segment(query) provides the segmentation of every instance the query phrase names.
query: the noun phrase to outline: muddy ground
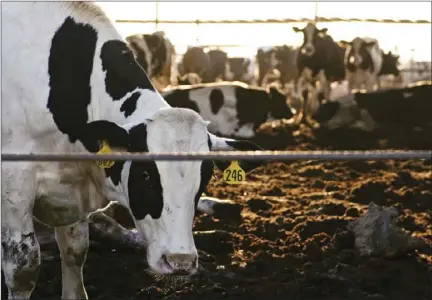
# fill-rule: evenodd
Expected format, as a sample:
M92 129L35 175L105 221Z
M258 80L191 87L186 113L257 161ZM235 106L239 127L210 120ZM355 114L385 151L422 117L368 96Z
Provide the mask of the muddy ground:
M210 196L233 200L238 204L232 209L219 211L216 216L198 215L193 229L197 231L211 231L196 233L196 242L200 255L200 273L184 282L156 282L146 271L145 253L108 244L92 242L84 270L84 279L90 299L324 299L386 299L390 300L403 299L431 300L432 293L432 161L408 161L301 161L268 163L248 175L247 182L239 186L228 186L222 181L220 171L212 180L206 193ZM432 149L432 128L422 131L395 128L372 135L357 132L313 133L307 126L291 127L285 123L275 122L264 127L258 142L266 148L295 150L344 149ZM396 207L399 213L398 224L402 228L426 241L428 246L408 254L390 259L375 257L361 257L354 248L354 235L346 229L348 222L363 214L371 201L381 205ZM42 270L32 299L59 299L61 294L61 270L58 252L55 245L44 245Z

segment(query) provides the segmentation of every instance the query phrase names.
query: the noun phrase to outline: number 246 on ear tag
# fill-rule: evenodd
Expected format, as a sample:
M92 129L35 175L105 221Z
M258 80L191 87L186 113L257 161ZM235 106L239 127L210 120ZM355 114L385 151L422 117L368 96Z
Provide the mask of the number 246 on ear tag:
M232 161L230 165L227 169L224 170L223 174L223 178L226 183L231 184L240 184L245 180L246 174L245 176L245 171L239 166L238 161Z

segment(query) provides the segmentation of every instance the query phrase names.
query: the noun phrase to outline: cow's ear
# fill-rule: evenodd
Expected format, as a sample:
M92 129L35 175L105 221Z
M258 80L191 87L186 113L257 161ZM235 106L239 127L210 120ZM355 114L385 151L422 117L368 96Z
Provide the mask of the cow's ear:
M120 126L115 123L109 121L103 120L99 120L88 123L83 127L80 135L80 139L86 148L91 152L95 152L99 151L104 141L113 151L126 151L129 147L129 135L127 130Z
M319 33L326 34L328 30L328 28L324 28L317 30Z
M302 31L302 30L295 26L292 27L292 28L294 32L298 33L298 32Z
M341 44L346 46L347 45L351 44L351 42L345 40L341 40L340 42Z
M208 141L210 150L213 151L259 151L263 149L257 145L249 141L243 140L238 140L219 137L209 133L209 137ZM266 161L258 160L239 160L239 164L244 171L248 172L262 165ZM218 169L224 170L230 165L230 161L213 160Z

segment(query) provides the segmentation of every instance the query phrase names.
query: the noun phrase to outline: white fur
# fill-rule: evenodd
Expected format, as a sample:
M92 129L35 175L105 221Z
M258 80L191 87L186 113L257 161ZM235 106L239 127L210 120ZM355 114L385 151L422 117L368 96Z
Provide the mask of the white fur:
M92 101L88 108L89 120L108 120L125 127L144 122L147 118L152 120L148 125L149 151L208 151L206 122L197 114L188 110L171 108L156 91L142 90L135 112L126 119L119 108L128 96L114 102L105 90L105 76L99 56L103 43L108 40L123 40L107 17L93 4L80 2L9 2L2 5L2 72L2 151L14 153L45 152L70 153L87 152L80 142L73 144L58 130L47 107L49 91L48 62L52 36L67 17L71 16L78 22L91 24L98 33L93 69L91 76ZM35 210L35 217L43 218L48 225L54 226L59 237L58 243L62 254L63 282L62 298L87 298L82 279L82 260L73 257L88 250L88 228L84 221L91 212L107 205L109 200L117 200L124 206L129 207L127 188L130 162L125 163L121 175L122 185L116 187L93 162L55 162L49 163L27 162L2 163L2 241L12 248L14 241L19 244L26 244L31 262L25 266L20 259L3 256L3 267L10 298L29 298L35 283L23 285L16 279L20 272L26 272L27 276L37 276L37 267L40 263L38 243L30 235L34 232L33 219L33 206ZM148 216L137 224L140 231L150 242L147 255L150 267L159 274L171 271L161 266L160 259L164 251L175 253L197 253L192 238L193 200L198 188L200 176L198 162L178 162L174 163L158 162L157 166L161 176L161 181L164 191L164 207L161 219L155 220ZM230 149L225 140L211 135L216 150ZM81 234L75 235L71 232L70 227L76 227ZM62 209L63 216L58 214L58 208ZM66 247L71 248L73 253L65 251Z

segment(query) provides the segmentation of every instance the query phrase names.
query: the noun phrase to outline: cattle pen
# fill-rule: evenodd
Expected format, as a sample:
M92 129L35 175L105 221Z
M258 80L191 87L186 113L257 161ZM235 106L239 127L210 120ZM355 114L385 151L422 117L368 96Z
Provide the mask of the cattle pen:
M56 299L243 300L432 300L432 22L430 12L432 4L411 3L249 2L100 2L101 11L92 4L52 4L39 4L35 1L14 9L11 1L2 20L2 173L2 298ZM314 71L313 61L304 69L305 61L325 51L319 44L330 35L332 52L341 54L327 64L344 66L344 78L337 78L326 70ZM353 60L365 64L364 87L351 89L348 70L355 72ZM380 57L387 69L381 82L366 81L374 76ZM231 58L236 58L244 73L254 73L237 80ZM365 39L355 47L352 38L362 35L375 38L378 44ZM275 75L275 81L259 81L261 73ZM203 62L203 69L184 68L191 62ZM290 80L283 81L288 69L297 71ZM185 58L190 48L196 50L188 62ZM366 44L381 47L375 53ZM32 42L35 28L39 37ZM31 61L26 55L35 52Z

